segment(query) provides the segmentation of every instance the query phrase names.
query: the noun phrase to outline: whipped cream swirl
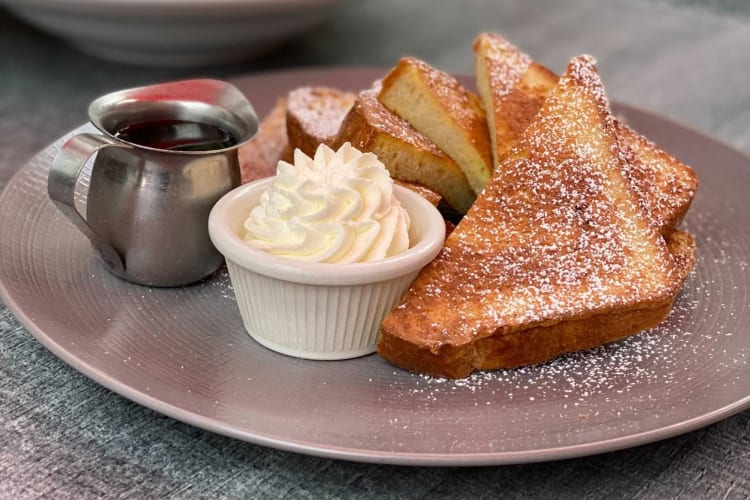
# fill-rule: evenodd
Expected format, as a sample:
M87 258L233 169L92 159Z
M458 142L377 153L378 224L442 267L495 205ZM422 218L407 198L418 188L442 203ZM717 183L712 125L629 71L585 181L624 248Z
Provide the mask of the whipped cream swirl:
M337 152L324 145L320 145L312 159L299 150L294 151L294 164L282 161L278 164L276 177L270 188L261 195L260 204L253 208L244 224L246 231L245 242L276 255L313 262L350 263L378 260L395 255L407 249L409 245L408 229L410 222L408 214L393 194L393 182L382 162L372 153L362 153L346 142Z

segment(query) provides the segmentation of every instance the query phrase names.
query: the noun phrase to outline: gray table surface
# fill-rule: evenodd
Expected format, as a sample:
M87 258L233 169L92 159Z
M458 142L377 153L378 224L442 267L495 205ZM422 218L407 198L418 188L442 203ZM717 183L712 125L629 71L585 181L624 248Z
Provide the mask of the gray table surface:
M158 498L489 498L499 496L510 498L750 498L750 410L707 427L678 437L632 449L558 462L496 467L446 469L349 463L268 449L206 432L141 407L97 385L56 358L34 339L0 301L0 498L93 498L97 497ZM610 98L655 111L715 137L750 154L750 3L744 0L530 1L476 0L450 2L385 0L353 0L341 7L328 22L260 59L221 67L171 69L128 66L97 60L25 25L0 9L0 189L31 156L61 135L85 121L87 103L99 95L119 88L192 76L224 77L287 67L364 64L391 65L403 54L413 54L451 72L471 73L470 42L479 31L498 31L558 72L571 55L589 52L597 58Z

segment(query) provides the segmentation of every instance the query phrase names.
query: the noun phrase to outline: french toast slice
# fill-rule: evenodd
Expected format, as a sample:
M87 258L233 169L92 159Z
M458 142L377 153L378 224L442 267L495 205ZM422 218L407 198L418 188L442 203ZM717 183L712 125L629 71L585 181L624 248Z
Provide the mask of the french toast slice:
M433 142L459 165L475 193L479 193L491 176L492 168L490 139L485 114L478 96L468 90L453 77L414 57L404 57L383 79L379 99L390 110L398 115Z
M258 131L252 140L239 147L238 152L241 174L241 182L246 183L257 179L276 175L279 160L293 162L293 150L289 142L287 132L287 97L278 100L276 104L261 121ZM437 206L443 198L440 194L428 187L419 183L406 180L393 179L397 183L408 188L420 195L433 205ZM319 93L320 99L334 98L337 102L342 102L338 97L340 92L332 88L330 92ZM332 144L336 140L326 139Z
M415 130L404 120L384 107L378 99L379 87L377 83L372 89L361 91L351 109L342 122L336 142L337 146L345 142L349 142L358 149L375 153L388 169L394 179L421 184L439 193L449 205L462 214L468 210L476 196L459 166L431 141Z
M477 90L486 112L492 147L493 165L499 165L541 108L547 96L557 83L559 77L495 33L480 33L472 44L475 57L475 74Z
M698 188L698 181L693 169L682 163L642 135L636 132L620 120L614 119L615 129L619 144L624 172L651 222L666 236L682 221L690 206Z
M356 98L356 93L342 91L334 88L321 86L303 86L290 91L287 97L287 111L286 122L288 139L292 149L298 148L306 154L312 157L321 143L333 148L344 116L349 112Z
M487 113L495 165L499 164L510 151L522 133L538 112L547 96L557 83L559 77L496 33L482 33L474 40L475 66L477 89ZM650 219L666 235L680 222L687 211L697 190L697 178L692 169L658 147L620 121L615 119L617 136L624 159L623 167Z
M692 239L677 232L671 241L675 256L642 210L623 173L613 118L592 58L584 56L573 59L543 105L470 210L447 239L439 256L422 270L400 303L382 323L377 352L395 365L413 372L455 378L467 376L475 369L511 368L545 361L561 354L592 348L658 325L667 315L692 261Z
M241 182L246 183L261 178L275 175L279 160L291 161L292 155L292 150L289 144L286 131L286 122L287 104L286 97L278 100L274 106L261 121L257 132L253 139L242 145L238 149L238 153L241 175Z

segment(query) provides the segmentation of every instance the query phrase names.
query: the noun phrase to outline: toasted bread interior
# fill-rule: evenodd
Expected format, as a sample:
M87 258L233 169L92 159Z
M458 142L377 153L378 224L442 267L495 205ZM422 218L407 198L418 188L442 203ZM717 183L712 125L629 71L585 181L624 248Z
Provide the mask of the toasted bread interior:
M477 95L469 91L453 77L415 58L405 56L383 79L379 99L390 110L402 118L418 131L432 141L458 164L475 193L479 193L489 179L492 171L490 139L484 110Z
M474 201L475 195L462 171L455 162L431 141L415 130L405 121L384 107L378 99L378 88L361 91L354 105L344 119L339 132L337 143L349 142L358 149L375 153L386 166L394 179L422 184L439 193L458 212L465 213Z
M682 220L688 210L697 191L698 183L697 177L692 169L678 160L619 120L615 119L615 129L618 139L624 172L651 222L658 228L663 235L668 236Z

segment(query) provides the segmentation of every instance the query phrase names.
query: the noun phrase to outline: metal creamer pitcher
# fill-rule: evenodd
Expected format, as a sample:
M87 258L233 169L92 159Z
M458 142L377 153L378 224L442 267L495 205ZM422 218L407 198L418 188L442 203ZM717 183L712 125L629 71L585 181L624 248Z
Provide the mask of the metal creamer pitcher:
M102 134L84 133L75 136L65 143L54 161L48 176L48 196L69 220L90 239L109 271L131 282L151 286L178 286L195 282L213 273L222 264L222 257L213 246L208 235L207 222L210 209L219 198L241 183L237 147L257 133L258 120L253 107L238 89L222 81L202 79L168 83L119 91L96 99L89 107L90 121ZM84 165L94 153L84 217L74 205L74 196Z

